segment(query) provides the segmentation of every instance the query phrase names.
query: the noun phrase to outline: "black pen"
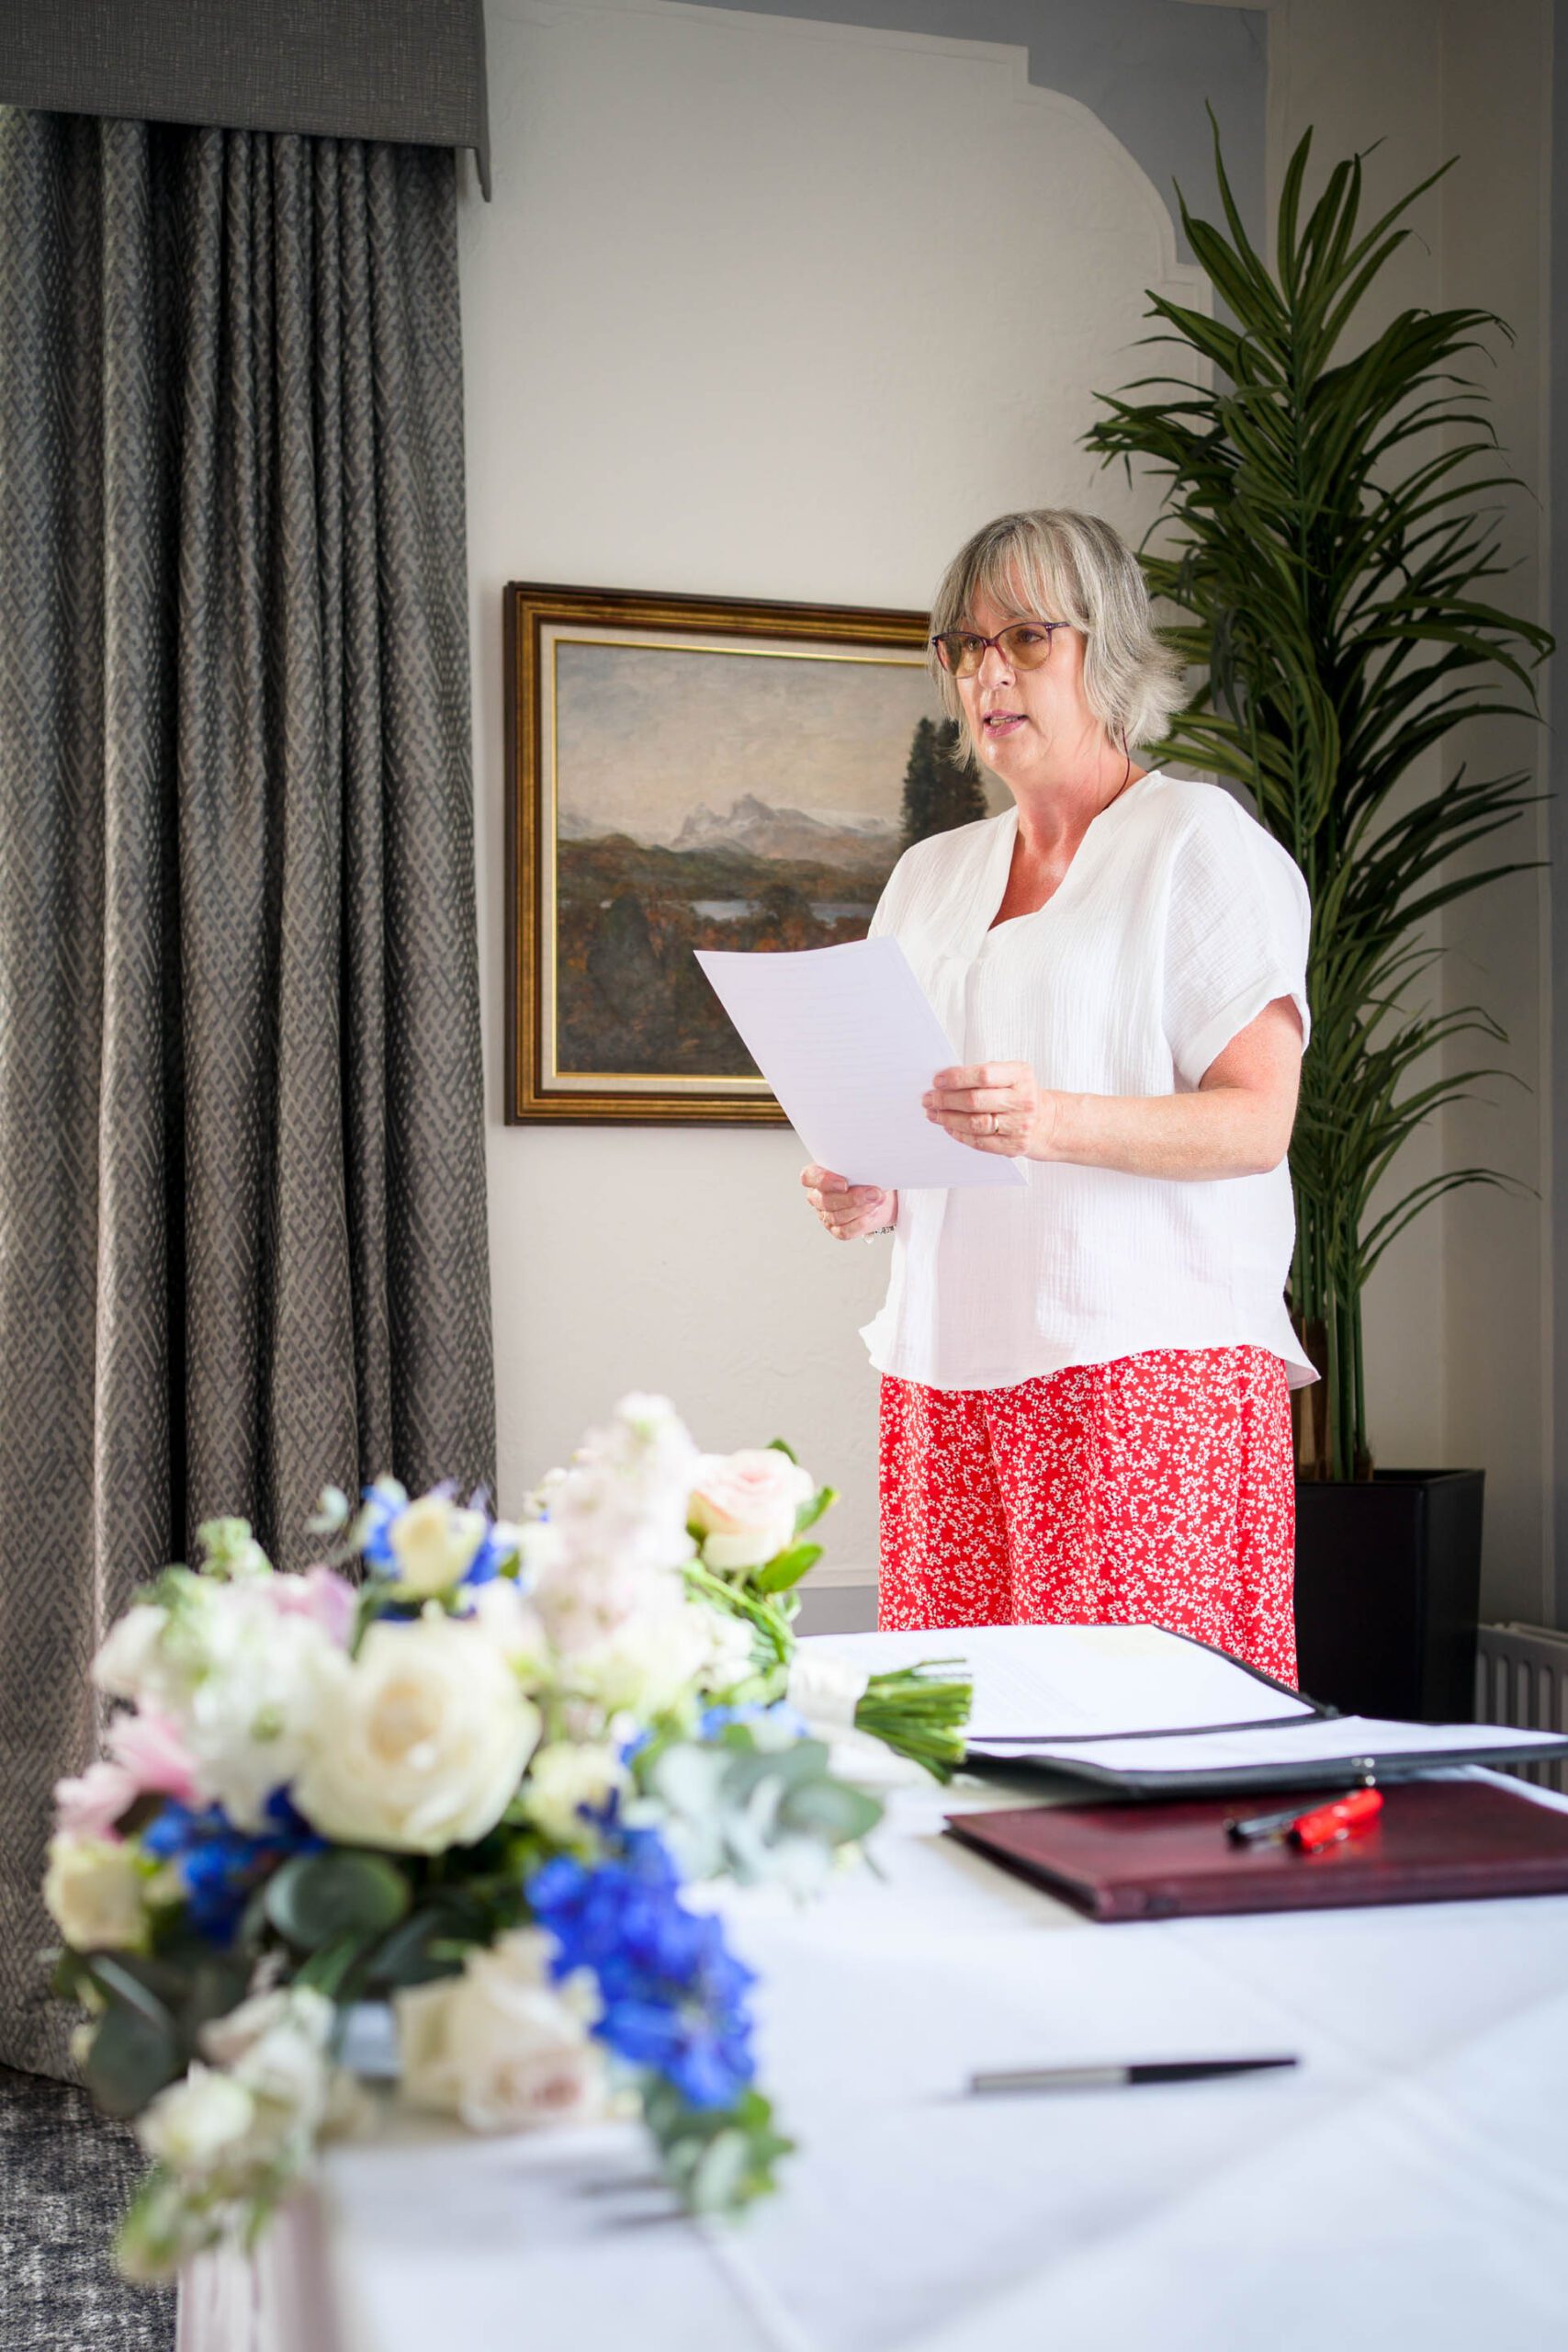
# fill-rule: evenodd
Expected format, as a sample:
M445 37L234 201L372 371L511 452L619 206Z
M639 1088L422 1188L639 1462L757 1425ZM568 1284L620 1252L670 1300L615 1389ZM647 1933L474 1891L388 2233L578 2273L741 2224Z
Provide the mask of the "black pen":
M1042 2090L1061 2090L1197 2080L1256 2071L1294 2067L1300 2061L1293 2055L1272 2055L1249 2057L1122 2064L1092 2064L983 2072L971 2075L968 2087L971 2094L986 2095Z

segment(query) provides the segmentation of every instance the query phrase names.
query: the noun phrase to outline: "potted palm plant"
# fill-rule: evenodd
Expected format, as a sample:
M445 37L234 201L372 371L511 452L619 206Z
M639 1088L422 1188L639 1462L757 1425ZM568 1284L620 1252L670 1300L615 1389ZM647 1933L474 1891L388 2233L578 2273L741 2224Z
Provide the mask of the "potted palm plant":
M1357 333L1361 304L1409 230L1398 224L1438 172L1364 229L1360 159L1340 162L1303 219L1310 130L1293 153L1280 189L1273 268L1249 242L1224 171L1216 127L1215 162L1224 227L1179 210L1193 251L1231 314L1222 322L1152 294L1158 334L1208 363L1210 389L1181 378L1142 379L1111 399L1086 439L1105 462L1148 463L1167 477L1167 495L1142 557L1151 590L1179 616L1168 638L1203 681L1160 752L1241 786L1306 876L1314 911L1308 983L1314 1027L1291 1159L1298 1224L1290 1294L1293 1320L1322 1382L1298 1396L1297 1613L1303 1687L1345 1707L1416 1715L1470 1712L1479 1580L1482 1472L1374 1471L1363 1370L1362 1289L1392 1240L1448 1190L1508 1181L1484 1167L1450 1169L1391 1195L1387 1180L1414 1129L1489 1075L1484 1053L1504 1033L1479 1005L1435 1011L1422 997L1436 950L1423 926L1444 906L1534 861L1469 857L1536 799L1528 771L1479 777L1455 763L1432 790L1412 791L1410 769L1472 718L1538 715L1531 671L1552 647L1547 631L1495 604L1486 584L1504 570L1488 499L1513 482L1465 361L1503 322L1482 310L1403 311L1377 333Z

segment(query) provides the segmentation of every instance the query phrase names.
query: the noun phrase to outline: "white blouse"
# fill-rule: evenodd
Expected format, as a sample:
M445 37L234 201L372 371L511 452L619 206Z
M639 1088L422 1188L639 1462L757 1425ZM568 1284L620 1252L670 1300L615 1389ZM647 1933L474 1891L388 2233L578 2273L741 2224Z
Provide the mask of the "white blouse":
M887 882L870 932L897 935L953 1044L955 1062L1024 1061L1046 1090L1143 1097L1193 1091L1223 1048L1275 998L1293 999L1307 1034L1306 963L1310 912L1305 883L1289 854L1221 787L1152 771L1093 820L1055 895L1038 910L990 928L1007 886L1017 830L1016 810L924 840L903 855ZM1027 1188L916 1189L900 1193L887 1299L863 1334L877 1370L942 1390L993 1388L1145 1351L1259 1345L1284 1361L1292 1388L1314 1379L1282 1303L1295 1232L1288 1168L1223 1181L1182 1181L1024 1159Z

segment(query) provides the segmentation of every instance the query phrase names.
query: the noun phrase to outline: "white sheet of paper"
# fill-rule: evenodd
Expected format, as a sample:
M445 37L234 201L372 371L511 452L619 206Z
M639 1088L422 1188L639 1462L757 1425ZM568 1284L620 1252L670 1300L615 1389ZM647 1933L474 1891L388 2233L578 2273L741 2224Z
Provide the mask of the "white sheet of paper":
M1024 1625L810 1636L803 1646L844 1657L869 1674L942 1658L961 1658L975 1685L967 1736L975 1747L997 1741L1008 1753L1048 1740L1311 1717L1309 1702L1262 1682L1233 1661L1158 1628L1147 1626Z
M1023 1184L1026 1177L1013 1159L964 1147L926 1118L920 1101L937 1071L958 1058L897 940L886 936L816 950L787 952L694 951L699 964L813 1159L855 1183L895 1189Z
M1216 1731L1156 1738L1108 1739L1089 1745L1057 1742L1032 1743L1026 1749L1009 1745L993 1752L1014 1761L1090 1763L1115 1771L1181 1774L1203 1771L1352 1761L1364 1757L1447 1755L1459 1751L1539 1747L1546 1736L1531 1731L1489 1724L1426 1724L1393 1720L1345 1717L1267 1726L1259 1731Z

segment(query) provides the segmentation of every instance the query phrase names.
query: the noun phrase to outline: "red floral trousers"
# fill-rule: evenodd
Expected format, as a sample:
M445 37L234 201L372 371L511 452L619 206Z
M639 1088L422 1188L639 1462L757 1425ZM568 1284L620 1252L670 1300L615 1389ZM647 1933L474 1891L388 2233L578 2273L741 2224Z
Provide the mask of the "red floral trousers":
M886 1375L881 1383L881 1627L919 1629L1004 1623L1150 1623L1195 1636L1293 1685L1296 1674L1293 1610L1294 1462L1286 1372L1279 1359L1258 1347L1148 1351L1000 1389L944 1392Z

